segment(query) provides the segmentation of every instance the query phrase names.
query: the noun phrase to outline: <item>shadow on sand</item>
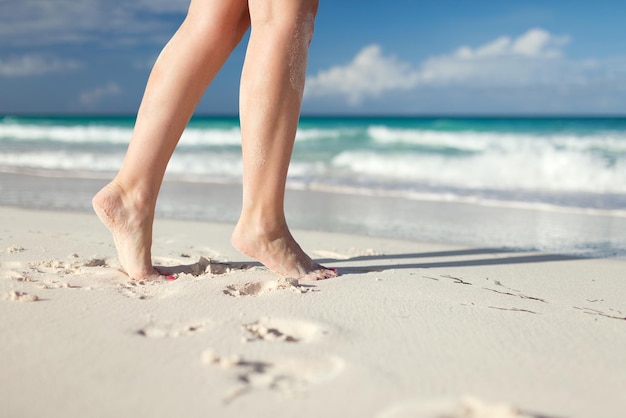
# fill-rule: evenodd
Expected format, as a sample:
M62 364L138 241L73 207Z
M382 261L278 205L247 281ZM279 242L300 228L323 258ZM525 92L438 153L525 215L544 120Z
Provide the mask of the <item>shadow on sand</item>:
M518 251L492 248L474 249L433 252L375 255L359 256L341 260L329 258L325 259L317 259L316 261L322 264L358 262L362 264L366 262L369 264L356 267L347 266L338 268L341 274L350 274L398 269L408 269L450 267L466 267L549 262L579 260L585 258L567 255L538 253L522 253ZM480 256L487 255L488 257L465 259L455 259L440 261L432 261L433 258ZM396 262L399 260L405 260L408 262ZM389 263L379 263L385 260Z
M492 248L473 249L433 252L374 255L358 256L346 259L325 258L314 260L323 265L333 266L340 263L338 270L340 274L358 274L397 269L417 269L447 267L466 267L515 264L581 260L586 258L566 255L538 253L522 253L518 251ZM255 262L238 262L222 263L202 258L197 262L186 265L168 266L157 266L158 270L167 274L190 274L197 276L205 273L216 274L222 274L234 270L246 270L256 267L262 267L261 263ZM459 258L480 256L487 255L488 257L465 259L453 259L441 261L433 261L434 258ZM358 262L361 266L349 266L353 262ZM397 262L404 259L408 262Z

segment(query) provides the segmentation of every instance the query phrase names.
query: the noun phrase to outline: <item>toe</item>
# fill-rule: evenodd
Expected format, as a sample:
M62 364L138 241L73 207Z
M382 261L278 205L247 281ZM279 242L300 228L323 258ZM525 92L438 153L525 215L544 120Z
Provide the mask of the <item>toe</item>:
M301 280L305 280L314 281L330 279L338 276L338 273L336 269L327 268L320 266L319 268L309 273L301 278Z
M331 268L323 268L322 272L323 274L323 279L327 279L336 277L339 275L337 269Z

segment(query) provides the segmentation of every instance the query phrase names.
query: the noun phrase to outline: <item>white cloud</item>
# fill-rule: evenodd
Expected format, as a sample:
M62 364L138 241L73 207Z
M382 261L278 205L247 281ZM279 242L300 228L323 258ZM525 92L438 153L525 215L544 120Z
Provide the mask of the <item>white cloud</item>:
M556 36L543 29L533 28L515 38L503 36L476 47L463 46L448 54L432 56L416 66L385 54L379 46L371 45L362 49L351 62L321 71L307 80L306 97L343 96L349 104L357 105L367 98L379 97L384 94L400 91L418 91L422 88L443 88L498 89L504 90L548 87L563 91L570 88L625 79L626 71L624 60L614 59L610 61L589 60L573 61L565 57L564 48L570 41L569 36Z
M8 47L42 45L62 43L106 42L110 44L116 42L161 42L171 34L169 29L174 29L187 11L189 0L141 0L137 1L115 0L8 0L0 2L0 46Z
M108 97L114 96L118 95L122 93L122 89L118 84L113 82L109 82L108 84L91 89L92 90L85 91L81 94L79 99L81 104L89 106L95 105L95 104Z
M570 39L566 36L555 36L540 28L533 28L514 40L507 36L500 37L493 41L474 49L467 46L460 47L454 55L459 58L472 59L478 59L484 57L492 57L496 56L505 57L548 58L559 58L562 54L562 48L569 43Z
M542 29L534 28L514 39L505 36L473 49L467 46L460 47L455 53L430 58L423 62L419 69L421 85L431 85L468 84L472 86L502 86L515 87L533 84L545 84L562 83L571 77L571 70L567 68L566 61L563 57L563 48L570 40L565 36L555 36Z
M362 49L352 61L344 66L337 66L321 72L306 81L305 96L322 96L339 94L345 95L351 104L359 104L365 96L376 96L391 90L405 90L413 88L417 83L419 75L409 64L398 60L394 56L383 56L381 47L377 45L371 45Z
M39 54L26 54L28 55L15 56L4 59L0 58L0 76L5 77L15 77L40 75L50 73L57 73L78 70L82 65L78 61L72 60L66 60L51 56Z

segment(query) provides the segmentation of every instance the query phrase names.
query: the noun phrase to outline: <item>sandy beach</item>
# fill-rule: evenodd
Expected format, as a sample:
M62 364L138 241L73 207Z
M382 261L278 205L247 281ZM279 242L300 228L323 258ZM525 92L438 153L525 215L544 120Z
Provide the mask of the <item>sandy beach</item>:
M618 259L587 259L539 253L518 252L296 230L294 235L315 259L340 270L340 278L316 283L283 280L232 249L229 240L232 224L156 219L153 261L178 273L178 280L166 282L133 282L120 272L109 234L94 215L2 207L0 213L0 369L1 417L219 416L324 417L614 417L624 416L626 380L626 288L623 284L626 262Z
M0 418L626 418L626 103L625 2L478 2L450 8L439 2L286 2L106 1L60 2L1 0L0 11Z

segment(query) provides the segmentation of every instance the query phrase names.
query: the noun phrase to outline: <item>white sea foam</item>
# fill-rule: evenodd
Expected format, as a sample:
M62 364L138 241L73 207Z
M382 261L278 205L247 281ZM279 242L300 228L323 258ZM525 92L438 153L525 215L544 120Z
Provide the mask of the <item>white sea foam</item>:
M365 151L343 151L330 160L302 160L296 157L292 162L289 173L293 177L313 179L320 177L333 178L340 183L344 180L351 181L355 179L366 182L378 182L406 184L412 182L419 185L447 188L571 192L610 193L626 193L626 157L609 164L600 156L572 151L547 149L540 153L530 150L521 150L506 154L496 151L453 157L439 154ZM83 150L63 149L20 152L0 152L0 167L16 169L21 168L78 171L118 171L123 159L123 151L100 153ZM239 177L242 169L240 152L184 151L179 149L174 155L168 167L170 173Z
M402 143L414 145L445 147L449 147L462 150L477 151L481 151L487 148L494 138L487 137L480 135L458 135L457 133L432 131L428 130L397 129L380 126L372 126L367 129L368 136L378 143L388 145Z
M114 172L120 169L124 157L124 153L109 153L101 154L86 152L56 151L48 151L46 152L8 153L0 153L0 167L7 171L16 171L20 168L34 169L74 171ZM233 176L239 176L241 172L241 158L234 154L214 153L180 153L174 155L168 166L168 171L173 174L187 174Z
M17 171L22 168L27 169L59 170L70 171L94 171L98 172L107 171L116 171L121 165L123 158L123 154L105 154L101 155L85 152L57 151L49 151L47 152L30 152L20 153L6 152L0 154L0 167L5 171Z
M127 144L131 138L132 132L132 127L113 127L100 125L88 126L51 126L0 124L0 140L5 139L25 141L47 141L65 143L96 144L100 145L115 144ZM201 145L206 146L239 145L241 141L241 134L239 128L217 129L187 128L183 134L179 143L183 146L194 146Z
M218 153L205 152L201 153L180 153L173 156L168 166L168 172L175 176L217 177L224 178L233 178L237 179L241 177L242 167L242 161L240 155L232 153Z
M189 127L185 130L179 142L180 146L239 146L241 142L241 130L238 128L218 129L196 128Z
M583 193L624 195L626 191L626 130L530 131L442 131L381 125L349 124L343 126L306 123L310 126L298 129L297 140L305 144L297 145L289 171L289 181L307 185L319 180L339 186L358 184L397 190L427 191L441 197L452 191L462 191L461 195L468 195L474 191L502 191L511 196L518 191L526 193ZM117 125L76 123L44 125L42 121L30 123L6 118L0 122L0 170L14 172L26 170L57 170L81 176L85 173L116 172L121 165L126 146L132 133L129 119ZM192 122L186 130L168 167L168 174L176 177L202 181L221 179L240 181L242 168L240 144L241 132L236 121L214 123Z
M127 144L132 136L133 127L126 127L99 125L50 126L42 125L30 125L10 123L0 123L0 140L41 141L47 141L63 143L76 143L104 145L109 144ZM185 129L180 140L180 146L239 146L241 142L241 131L239 127L219 128L196 127L192 125ZM335 129L321 129L310 128L306 129L298 129L296 137L297 141L314 141L314 140L339 138L357 130Z
M496 150L503 150L514 151L518 149L529 149L540 150L546 148L568 149L587 152L595 150L610 153L626 153L626 132L595 132L587 135L568 133L548 134L463 131L458 132L391 128L383 126L371 126L367 131L369 137L377 143L386 145L401 144L406 144L437 147L446 147L476 152L484 152Z
M131 128L108 126L55 126L33 125L7 124L0 124L0 140L5 139L25 141L52 141L66 143L75 143L120 144L127 143L132 132Z
M296 141L308 141L324 139L335 139L347 136L348 135L353 135L359 132L357 129L323 129L307 128L305 129L298 129L296 136Z
M335 169L341 169L361 178L367 178L406 182L413 181L430 186L504 190L567 191L601 193L626 193L626 158L611 166L600 158L580 153L547 151L540 154L519 149L518 152L505 155L499 152L487 152L466 157L452 158L439 155L396 153L381 154L370 151L346 151L341 153L331 161Z

